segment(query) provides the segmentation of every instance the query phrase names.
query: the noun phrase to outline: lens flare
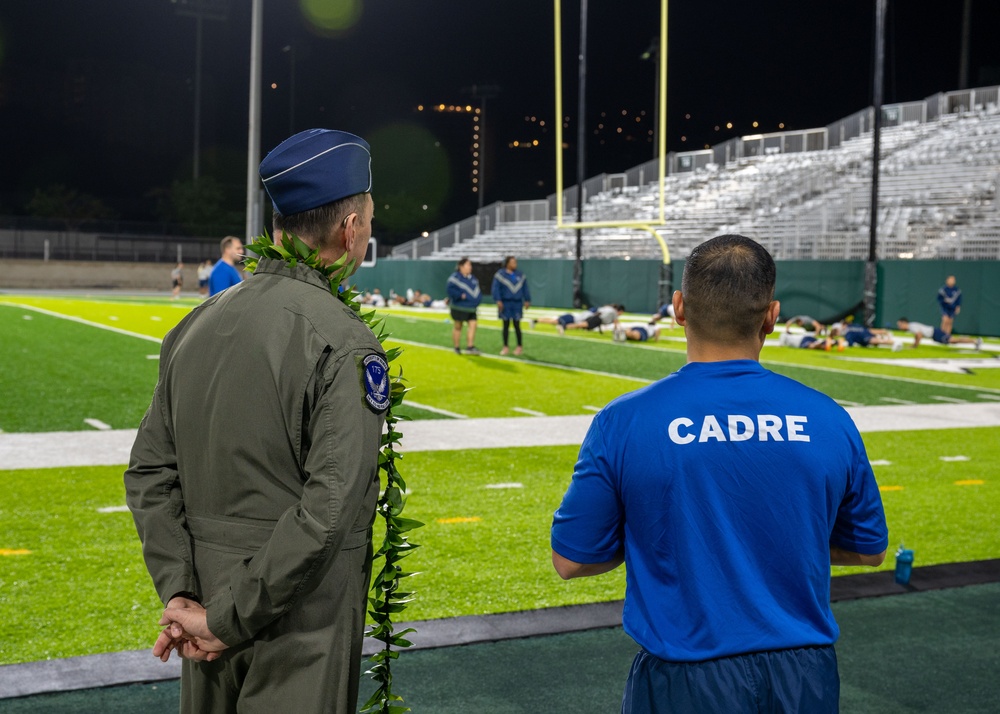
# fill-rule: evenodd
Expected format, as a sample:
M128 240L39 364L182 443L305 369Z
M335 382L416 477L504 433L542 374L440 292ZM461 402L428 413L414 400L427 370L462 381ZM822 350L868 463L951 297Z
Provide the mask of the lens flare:
M300 6L304 17L316 30L326 33L338 33L349 29L359 22L362 11L362 5L360 0L300 0Z

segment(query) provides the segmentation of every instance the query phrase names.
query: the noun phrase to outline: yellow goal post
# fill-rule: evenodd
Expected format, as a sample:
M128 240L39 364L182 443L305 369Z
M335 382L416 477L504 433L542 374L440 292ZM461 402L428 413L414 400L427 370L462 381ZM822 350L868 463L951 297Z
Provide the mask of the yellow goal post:
M622 221L565 222L563 208L564 180L563 155L563 102L561 8L561 0L554 0L555 51L556 177L556 229L629 228L644 230L651 234L660 244L664 265L671 264L669 250L662 236L656 231L656 227L665 224L665 197L664 180L666 172L666 114L667 34L668 0L661 0L659 67L659 76L658 138L658 170L659 212L657 224L642 220ZM578 117L578 121L583 121L584 117ZM576 147L580 152L584 147ZM582 181L584 177L578 177L578 181Z

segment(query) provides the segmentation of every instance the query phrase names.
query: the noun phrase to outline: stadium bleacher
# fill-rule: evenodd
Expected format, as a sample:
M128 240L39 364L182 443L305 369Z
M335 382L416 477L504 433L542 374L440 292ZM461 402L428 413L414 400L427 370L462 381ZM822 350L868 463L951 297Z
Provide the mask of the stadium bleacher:
M736 232L756 238L778 259L868 259L872 138L870 109L867 123L863 112L822 129L742 138L742 149L734 152L689 152L689 168L665 176L665 223L659 224L659 193L653 170L637 172L654 180L628 185L636 170L585 182L584 222L649 221L666 241L673 258L684 258L694 246L719 233ZM879 259L1000 259L1000 217L995 200L1000 169L1000 111L996 87L937 95L921 102L882 108L888 125L882 129L879 204ZM476 261L498 261L505 255L546 258L575 257L575 231L556 229L553 197L547 202L531 201L531 211L512 210L510 202L462 223L473 231L443 229L448 241L436 235L399 246L391 254L396 258L454 259L465 255ZM596 228L583 232L583 258L660 258L660 246L643 230L630 228ZM853 135L845 138L843 126L855 124ZM563 201L573 200L574 190L567 189ZM576 213L567 205L566 216Z

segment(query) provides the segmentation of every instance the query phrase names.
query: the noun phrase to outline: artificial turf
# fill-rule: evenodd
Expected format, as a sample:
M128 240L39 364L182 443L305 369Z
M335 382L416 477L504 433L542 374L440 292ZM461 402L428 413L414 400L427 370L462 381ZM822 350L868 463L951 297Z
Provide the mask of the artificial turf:
M142 563L138 541L128 512L97 510L124 505L121 466L0 472L5 494L0 511L0 549L26 553L1 556L4 567L0 571L0 664L148 647L154 639L160 607ZM411 581L418 598L406 609L406 620L512 611L623 598L624 570L599 577L562 582L551 568L548 534L552 515L567 486L577 454L577 447L542 447L453 452L408 452L400 466L411 492L405 515L428 524L411 535L422 546L409 558L408 567L421 572ZM994 470L1000 426L979 429L873 433L865 436L866 447L875 465L889 521L891 549L901 542L915 551L917 565L1000 558L1000 488ZM860 568L834 568L835 575L867 571ZM894 567L890 556L881 569Z

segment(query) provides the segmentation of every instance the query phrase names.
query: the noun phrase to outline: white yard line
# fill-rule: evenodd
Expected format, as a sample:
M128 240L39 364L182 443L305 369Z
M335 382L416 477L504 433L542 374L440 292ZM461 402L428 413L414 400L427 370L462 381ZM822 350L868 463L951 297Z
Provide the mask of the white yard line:
M400 450L406 452L549 446L579 446L589 427L594 415L523 418L519 417L452 420L427 420L407 422L399 426L405 437ZM132 430L43 433L39 434L0 434L0 470L127 464L136 432ZM983 427L1000 427L1000 401L983 403L873 406L847 408L861 433L893 431L956 429Z
M582 407L583 409L595 412L599 412L601 409L601 407L599 407L591 405L583 405Z
M967 401L955 398L942 396L933 395L929 398L942 402L956 404L960 404L967 403Z
M106 423L95 418L85 418L83 422L97 430L103 431L107 431L112 429L112 427Z
M537 417L543 417L548 416L544 413L526 408L518 407L511 407L511 410L517 412L525 414L530 416Z
M880 397L880 400L883 401L895 404L906 405L911 405L917 403L910 400L901 399L889 397ZM1000 399L1000 397L997 398Z
M469 418L467 415L461 414L443 409L416 402L407 398L404 403L404 406L411 406L423 410L457 419L465 419Z

